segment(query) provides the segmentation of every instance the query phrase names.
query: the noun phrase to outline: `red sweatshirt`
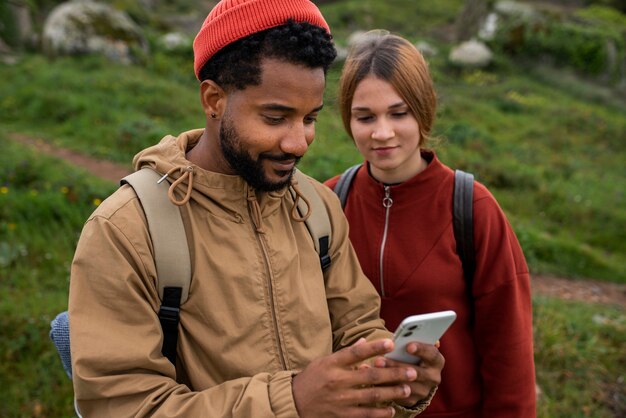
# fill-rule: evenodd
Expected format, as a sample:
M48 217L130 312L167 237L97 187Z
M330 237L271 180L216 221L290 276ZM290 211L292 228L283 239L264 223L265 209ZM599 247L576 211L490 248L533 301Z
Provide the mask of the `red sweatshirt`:
M422 156L430 163L425 170L402 184L387 186L373 179L368 173L368 163L364 164L355 177L347 199L345 212L350 224L350 237L364 271L382 296L381 315L390 330L394 330L405 316L451 309L457 312L457 320L442 338L440 350L446 359L441 384L430 406L421 416L431 417L496 418L531 418L536 417L531 300L528 268L518 241L504 214L489 191L479 182L474 183L474 235L477 267L475 273L471 302L467 294L461 262L457 254L452 224L452 197L454 172L441 163L432 152L422 151ZM387 211L382 202L387 195L393 202ZM333 189L338 180L338 175L325 183Z

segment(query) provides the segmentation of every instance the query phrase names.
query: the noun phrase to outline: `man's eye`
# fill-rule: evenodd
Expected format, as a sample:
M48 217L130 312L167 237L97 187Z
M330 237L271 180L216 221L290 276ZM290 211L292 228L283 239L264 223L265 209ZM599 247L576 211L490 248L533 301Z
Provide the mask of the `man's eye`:
M282 117L276 117L268 116L264 116L265 121L268 123L274 125L279 124L285 119Z
M304 120L305 124L311 124L317 122L317 116L306 116Z

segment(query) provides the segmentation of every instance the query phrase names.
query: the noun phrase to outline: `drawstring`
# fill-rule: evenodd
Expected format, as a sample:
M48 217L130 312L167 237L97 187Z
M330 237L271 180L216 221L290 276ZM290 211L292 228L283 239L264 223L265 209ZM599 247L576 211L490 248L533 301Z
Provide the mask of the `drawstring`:
M297 186L298 180L292 179L291 187L295 196L295 200L290 213L292 220L299 222L304 222L311 216L311 205L309 201L302 193ZM264 233L261 211L260 205L259 205L254 188L248 185L247 192L247 200L250 208L251 216L253 222L256 230L259 233ZM306 205L306 214L301 216L301 211L304 211L303 205Z
M252 220L255 226L256 231L259 233L264 233L262 221L261 209L256 198L255 190L252 187L248 186L247 191L247 200L249 204Z
M193 166L189 166L185 167L174 167L170 170L157 181L160 183L173 173L179 171L183 174L171 184L168 191L168 195L171 201L177 206L181 206L187 203L190 199L191 194L193 187ZM174 195L174 191L179 184L184 181L187 177L189 178L187 186L187 190L185 195L182 200L176 200Z
M293 190L295 195L295 200L291 210L291 218L295 221L300 222L304 222L310 217L311 213L311 204L307 199L302 193L297 186L298 182L293 176L291 186ZM306 215L301 215L299 209L299 200L302 200L306 206L307 210Z

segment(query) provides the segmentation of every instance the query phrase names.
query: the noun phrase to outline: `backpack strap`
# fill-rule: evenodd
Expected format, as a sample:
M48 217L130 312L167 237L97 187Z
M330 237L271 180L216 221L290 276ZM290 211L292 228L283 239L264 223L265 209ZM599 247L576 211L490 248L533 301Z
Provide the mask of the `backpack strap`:
M476 266L473 231L473 201L474 175L459 170L455 170L455 175L453 199L453 226L454 234L457 245L457 252L461 260L467 286L468 292L471 296L474 273Z
M360 167L364 164L360 163L346 169L341 175L334 189L339 198L341 203L341 207L344 208L347 200L348 193L355 175Z
M161 323L164 337L162 352L175 366L180 306L187 301L191 279L191 261L187 239L179 208L170 201L168 195L169 183L161 180L161 175L152 169L148 168L143 168L123 178L120 184L129 184L134 190L140 201L147 219L149 231L153 245L157 276L158 291L161 302L158 316Z
M308 230L313 239L315 248L319 255L322 270L325 270L331 263L331 259L329 255L329 248L331 240L331 227L328 212L318 193L306 175L297 169L294 172L294 176L297 181L299 189L309 202L311 207L307 208L306 204L302 199L298 200L298 210L301 215L310 211L310 215L305 222ZM295 197L295 191L290 187L291 194Z

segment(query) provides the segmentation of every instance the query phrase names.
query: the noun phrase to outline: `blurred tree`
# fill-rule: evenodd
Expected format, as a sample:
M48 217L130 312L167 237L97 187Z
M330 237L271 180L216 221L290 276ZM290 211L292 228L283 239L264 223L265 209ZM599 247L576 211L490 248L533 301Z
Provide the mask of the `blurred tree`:
M489 0L466 0L462 9L456 20L456 39L460 42L466 41L476 36L487 15L490 2Z

